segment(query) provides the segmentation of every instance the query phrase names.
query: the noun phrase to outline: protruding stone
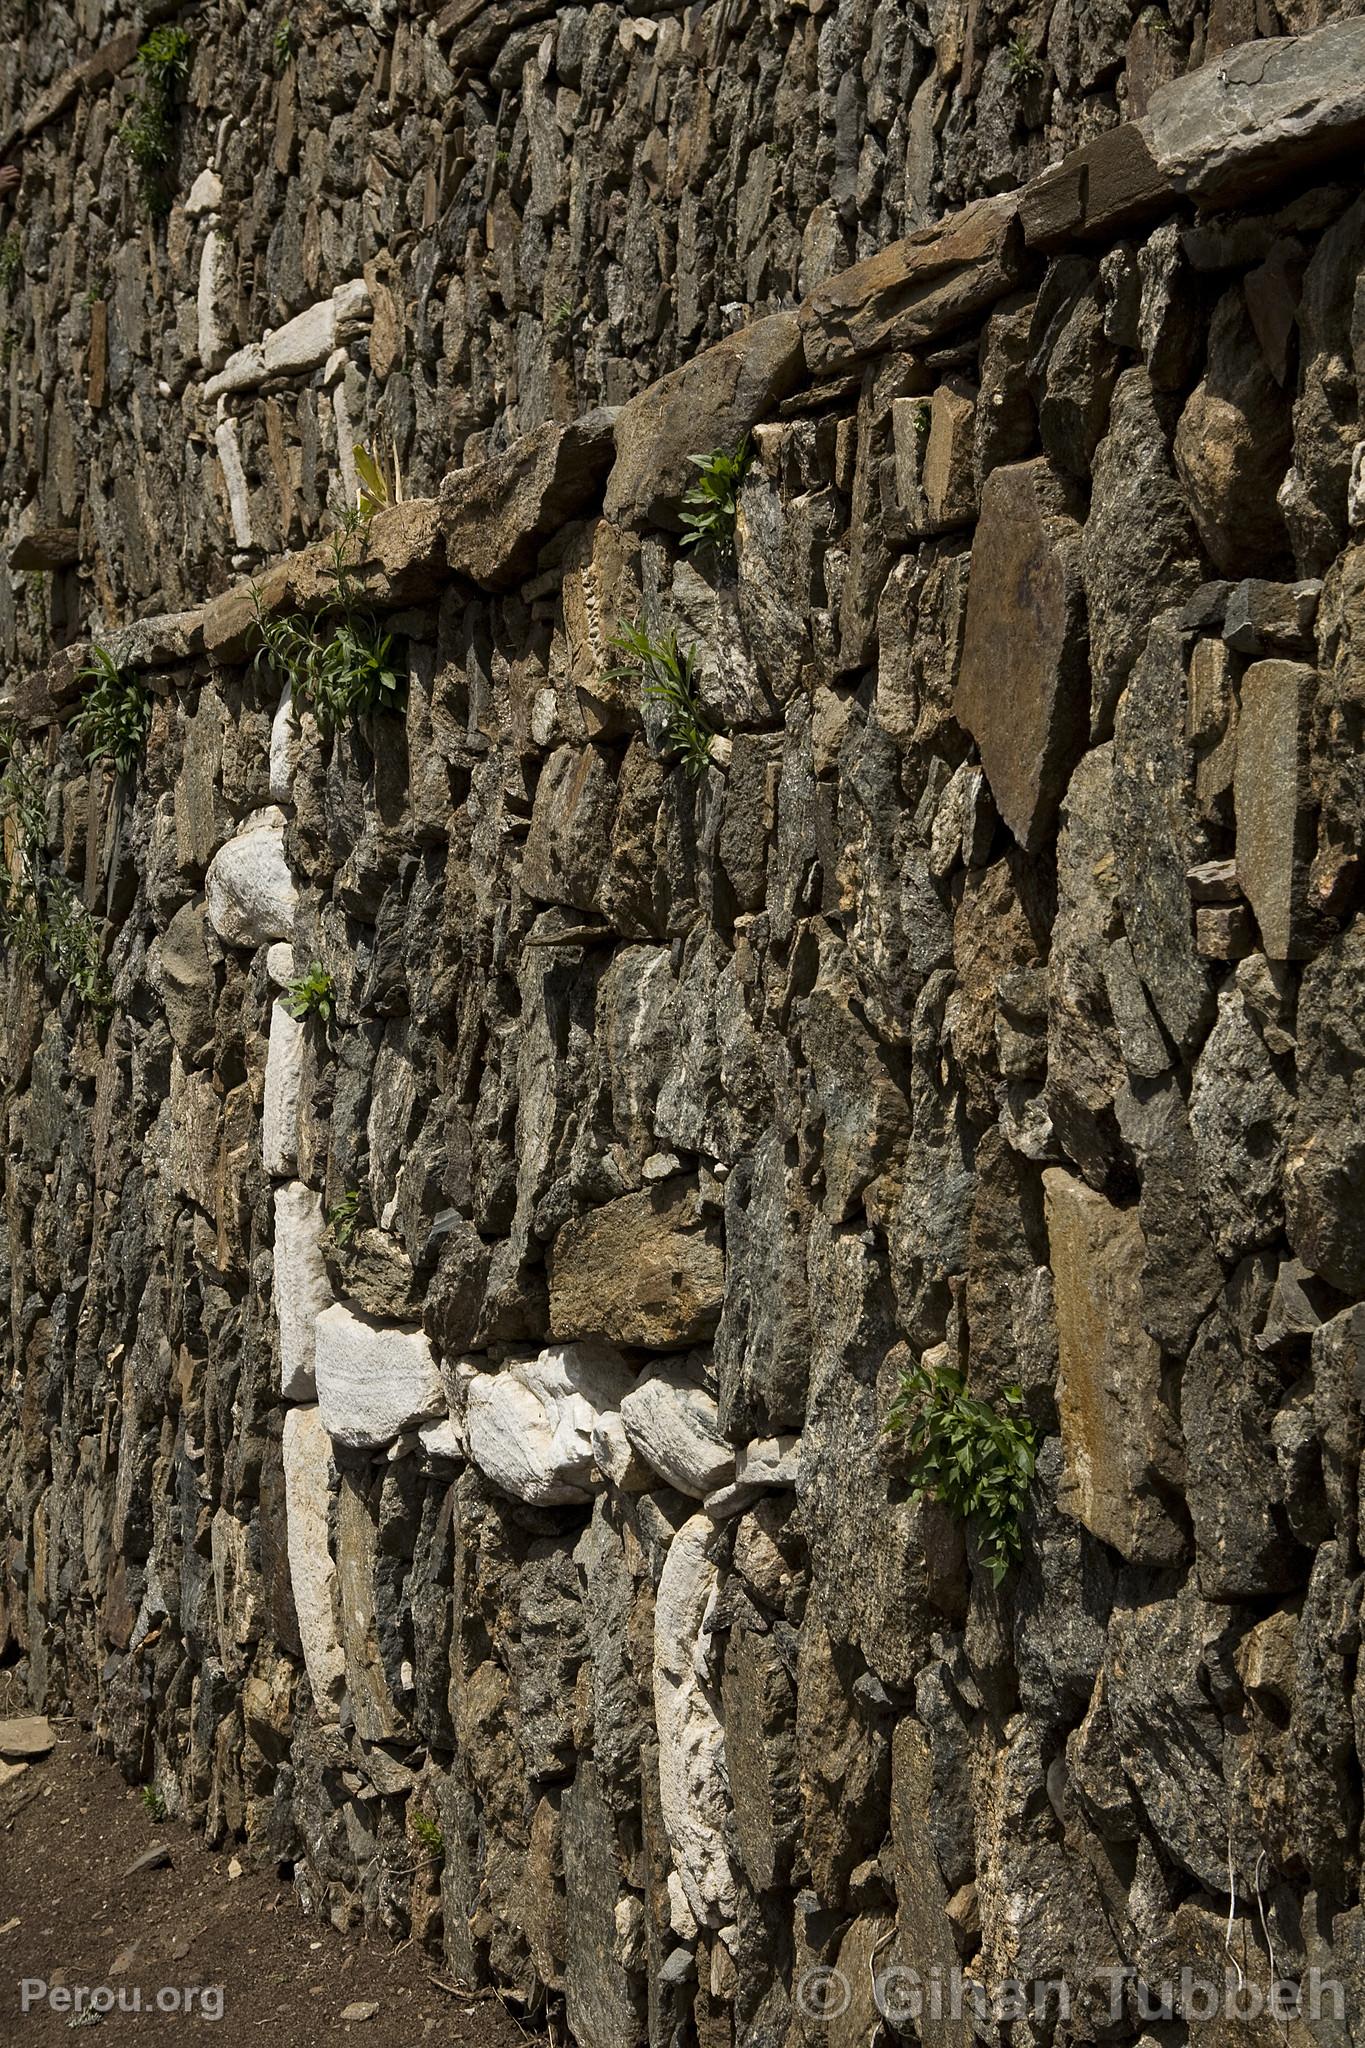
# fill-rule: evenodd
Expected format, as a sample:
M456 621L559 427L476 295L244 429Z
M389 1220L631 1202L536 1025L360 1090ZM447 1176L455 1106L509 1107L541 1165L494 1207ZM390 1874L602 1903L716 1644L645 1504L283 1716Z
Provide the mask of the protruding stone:
M1354 19L1335 22L1303 35L1253 40L1226 52L1153 92L1141 127L1159 169L1175 188L1206 206L1226 206L1335 153L1349 150L1365 140L1365 21Z
M670 1485L692 1498L703 1499L734 1476L735 1454L720 1432L717 1403L698 1374L687 1362L654 1366L621 1401L621 1417L628 1439L640 1457Z
M583 1343L549 1347L534 1359L510 1361L497 1372L481 1373L469 1382L466 1426L469 1455L493 1484L515 1498L540 1506L586 1502L595 1483L594 1432L604 1415L618 1409L635 1382L622 1356L608 1345Z
M697 474L690 457L734 447L756 423L770 415L798 384L802 363L801 338L795 314L784 311L745 326L655 382L621 408L615 424L616 460L606 487L604 509L608 518L628 526L659 525L680 531L679 500Z
M440 503L448 568L485 588L499 590L512 586L532 567L543 541L591 506L612 462L614 413L601 409L565 425L548 420L487 461L448 473L441 484Z
M1062 491L1045 463L1034 462L995 470L986 481L972 556L963 654L954 707L957 718L975 737L997 810L1024 849L1034 852L1046 838L1087 735L1089 684L1078 524L1064 512Z
M1129 1561L1172 1566L1185 1556L1185 1538L1172 1506L1183 1476L1178 1430L1162 1393L1160 1349L1141 1326L1143 1241L1136 1211L1116 1209L1106 1198L1058 1168L1044 1172L1045 1207L1054 1281L1060 1358L1058 1393L1066 1474L1061 1504Z
M655 1600L653 1691L659 1746L659 1790L663 1821L687 1903L699 1926L720 1926L735 1918L735 1884L727 1847L728 1803L723 1730L709 1688L698 1671L703 1621L718 1584L718 1570L707 1552L714 1526L706 1515L695 1515L681 1526L668 1549Z
M340 1301L318 1315L315 1325L315 1367L320 1413L329 1432L337 1442L357 1449L385 1446L404 1431L447 1411L443 1385L426 1337L420 1329L380 1324L355 1312Z
M1310 950L1304 899L1312 853L1308 780L1308 738L1316 676L1312 668L1288 661L1268 660L1250 665L1242 679L1234 792L1236 823L1236 867L1238 880L1257 917L1265 952L1273 961L1301 957Z
M256 814L236 837L219 850L210 864L204 881L209 921L220 939L229 946L254 947L277 939L292 939L297 894L284 851L283 817L275 809Z
M1013 287L1022 271L1023 247L1015 195L1001 195L976 202L828 279L801 305L800 318L806 365L812 375L826 375L873 355L914 348L978 315Z
M335 1475L330 1440L317 1406L290 1407L284 1418L282 1447L290 1586L310 1688L318 1716L324 1723L337 1723L346 1665L338 1631L336 1575L327 1537Z
M321 1197L301 1183L293 1182L274 1190L274 1304L279 1333L280 1391L285 1399L310 1402L316 1399L314 1327L317 1315L331 1304L333 1296L320 1246L324 1221Z
M1315 957L1304 970L1297 1011L1298 1106L1285 1167L1284 1193L1289 1243L1306 1266L1350 1298L1365 1294L1365 1031L1360 1000L1365 980L1365 920L1359 919Z

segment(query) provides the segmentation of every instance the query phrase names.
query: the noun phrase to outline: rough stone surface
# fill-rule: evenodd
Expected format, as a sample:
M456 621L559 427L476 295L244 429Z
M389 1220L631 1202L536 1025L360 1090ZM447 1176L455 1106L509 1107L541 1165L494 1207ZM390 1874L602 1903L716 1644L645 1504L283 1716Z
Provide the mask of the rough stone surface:
M551 1332L555 1337L596 1339L611 1344L642 1344L666 1350L696 1342L714 1332L722 1300L723 1263L718 1228L701 1213L695 1185L675 1176L640 1194L625 1196L564 1227L554 1246L549 1269Z
M704 1498L735 1475L735 1452L720 1433L716 1400L708 1390L699 1372L684 1365L656 1366L626 1394L619 1407L626 1436L638 1457L669 1485L694 1498Z
M215 855L204 878L208 919L215 933L227 946L252 947L293 936L297 893L284 852L283 822L278 813L262 813Z
M321 1197L295 1181L274 1191L274 1304L279 1333L280 1370L279 1391L288 1400L311 1402L316 1399L314 1324L317 1316L332 1303L332 1293L321 1245L323 1214Z
M468 1386L466 1424L469 1452L495 1485L516 1498L540 1506L588 1500L594 1478L594 1431L607 1416L619 1410L633 1383L621 1354L606 1345L586 1343L554 1346L531 1360L510 1362L500 1372L475 1375Z
M994 470L983 491L981 519L973 551L960 679L954 703L955 714L976 740L997 809L1023 848L1035 851L1052 827L1061 797L1084 744L1086 721L1086 648L1080 560L1081 530L1062 508L1062 498L1045 463Z
M319 1314L314 1322L315 1364L319 1411L325 1427L336 1442L355 1448L383 1447L406 1430L440 1414L445 1406L444 1390L426 1338L420 1330L384 1326L358 1313L343 1302L335 1302Z

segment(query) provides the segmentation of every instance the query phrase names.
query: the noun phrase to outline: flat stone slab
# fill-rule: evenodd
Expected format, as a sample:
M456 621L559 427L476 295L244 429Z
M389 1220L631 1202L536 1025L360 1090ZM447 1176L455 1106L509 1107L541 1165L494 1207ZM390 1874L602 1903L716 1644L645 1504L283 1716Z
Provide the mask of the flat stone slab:
M0 1758L10 1762L29 1761L46 1756L54 1748L56 1738L46 1716L35 1715L9 1718L0 1722Z

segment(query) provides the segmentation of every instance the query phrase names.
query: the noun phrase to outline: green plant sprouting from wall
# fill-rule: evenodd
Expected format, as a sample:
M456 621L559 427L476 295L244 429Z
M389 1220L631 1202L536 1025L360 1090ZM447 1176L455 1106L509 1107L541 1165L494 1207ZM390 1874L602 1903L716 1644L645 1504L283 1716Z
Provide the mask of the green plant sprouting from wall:
M272 44L273 57L276 70L283 71L292 60L296 51L296 34L292 18L287 17L276 32Z
M1015 36L1007 47L1006 56L1008 75L1013 82L1022 86L1030 83L1042 76L1044 68L1040 54L1022 33Z
M284 998L285 1009L299 1022L315 1017L324 1024L330 1021L335 1007L333 979L316 959L311 964L307 972L291 982Z
M663 748L677 756L688 774L698 779L709 767L717 733L701 703L696 674L696 649L681 650L674 629L659 639L653 638L640 620L625 625L609 644L628 658L609 672L611 677L637 679L644 701L658 705L663 719Z
M139 1795L143 1806L149 1818L158 1823L165 1820L167 1816L167 1807L163 1793L157 1785L151 1783L141 1786Z
M361 1223L361 1194L359 1188L352 1188L345 1191L327 1212L326 1220L336 1246L341 1249L346 1249Z
M409 1810L409 1820L413 1836L417 1844L427 1851L434 1858L443 1858L445 1854L445 1842L444 1833L437 1823L428 1816L419 1812Z
M118 133L126 151L138 171L142 200L149 214L156 217L169 211L171 195L168 173L174 150L180 89L188 75L192 43L187 30L165 24L153 30L140 46L137 59L141 81L138 94Z
M3 839L3 859L0 863L0 944L17 959L33 969L47 969L61 986L68 987L97 1014L106 1014L112 1003L100 927L65 874L46 861L46 785L40 763L21 755L13 726L0 727L0 835Z
M1017 1386L1006 1389L1004 1414L968 1393L963 1376L952 1368L920 1365L904 1373L887 1419L886 1432L903 1439L909 1452L912 1497L936 1499L973 1531L980 1565L998 1585L1022 1551L1021 1519L1036 1466L1036 1430L1022 1412L1022 1396Z
M700 475L683 495L679 510L684 531L683 546L711 554L720 561L733 556L739 491L752 459L752 447L746 435L734 448L688 457Z
M78 679L88 684L74 727L88 761L110 760L120 774L130 773L142 755L151 715L152 699L142 679L119 668L107 651L94 648L90 664L80 672Z
M371 713L401 715L404 705L404 680L395 657L393 636L383 630L367 605L357 569L355 541L375 512L391 501L383 473L362 448L355 449L360 487L359 502L344 513L331 537L331 562L326 573L333 589L326 603L314 614L296 613L273 617L265 612L258 589L252 586L258 649L256 659L289 685L296 705L310 707L324 736Z

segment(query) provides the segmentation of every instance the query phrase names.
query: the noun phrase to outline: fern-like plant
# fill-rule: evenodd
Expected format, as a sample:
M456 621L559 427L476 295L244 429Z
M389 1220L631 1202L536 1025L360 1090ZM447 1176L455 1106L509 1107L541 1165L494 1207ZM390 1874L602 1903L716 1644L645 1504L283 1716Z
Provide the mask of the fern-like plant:
M151 717L151 696L141 679L120 669L106 650L93 649L91 663L79 673L78 680L88 684L74 726L88 761L110 760L121 774L130 772L140 758Z
M334 1008L333 979L316 960L311 963L308 972L291 983L284 998L285 1007L296 1020L302 1021L314 1016L324 1023L331 1021Z
M746 435L734 448L688 458L700 474L681 499L680 516L684 530L683 546L725 561L733 555L739 491L752 459L752 447Z
M262 607L259 590L253 586L257 658L289 685L296 704L310 706L324 735L372 713L402 715L405 690L392 635L382 630L364 600L352 544L375 511L389 500L386 480L363 449L355 449L362 485L359 504L345 512L331 538L330 600L318 613L269 617Z
M361 1217L361 1195L359 1189L353 1188L345 1191L328 1211L326 1220L338 1248L344 1249L351 1241L360 1225Z
M886 1423L887 1433L903 1438L909 1452L912 1496L934 1498L972 1529L980 1564L997 1586L1022 1552L1021 1519L1036 1466L1036 1431L1022 1411L1022 1394L1016 1386L1006 1389L1004 1414L968 1393L962 1374L950 1368L920 1365L904 1373Z
M640 620L625 625L610 644L628 658L609 672L611 678L637 678L643 699L659 706L663 720L663 747L676 755L688 774L698 779L709 767L717 732L701 704L696 675L696 649L681 650L673 628L662 639L654 639Z

